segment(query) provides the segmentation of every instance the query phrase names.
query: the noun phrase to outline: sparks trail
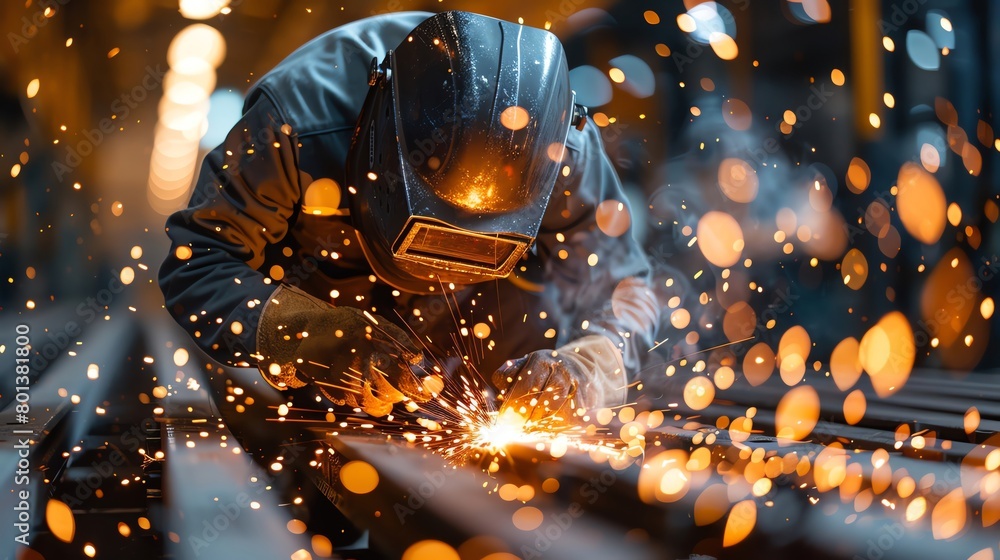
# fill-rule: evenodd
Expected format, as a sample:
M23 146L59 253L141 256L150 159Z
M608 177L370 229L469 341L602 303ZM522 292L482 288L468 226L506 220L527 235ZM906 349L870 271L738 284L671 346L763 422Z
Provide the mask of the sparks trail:
M649 353L658 348L662 345L669 341L669 338L666 338L662 341L658 342L648 350L647 349L647 353Z
M616 438L610 438L606 430L590 433L583 426L567 424L562 418L551 417L538 421L527 421L514 410L501 412L483 380L467 362L463 362L460 370L448 376L434 370L426 377L425 387L437 388L431 400L421 405L409 400L404 401L406 412L399 415L392 414L384 418L367 418L350 416L342 420L325 420L326 410L285 406L285 414L270 421L305 423L321 426L336 426L342 429L374 431L383 436L421 446L454 464L475 463L492 457L495 464L500 457L507 458L506 447L513 444L558 445L589 451L599 449L616 455L624 450ZM309 419L309 413L323 413L324 419ZM301 413L296 418L288 417L288 412ZM276 411L282 407L272 406ZM489 466L491 472L497 468Z
M668 361L664 363L671 364L699 354L725 347L735 345L756 338L755 336L751 336L742 339L721 344L693 352ZM663 363L660 363L638 370L637 375L654 368L662 367ZM653 346L649 351L651 351L665 343L668 340L665 340Z
M533 444L537 449L574 447L585 451L600 450L616 456L626 449L606 428L590 429L570 421L578 412L574 410L568 415L556 413L539 420L529 420L513 409L503 409L492 393L489 384L476 366L493 346L478 338L474 329L468 328L457 298L440 284L455 330L450 335L452 349L461 359L457 366L448 367L440 356L434 352L426 340L419 336L397 311L397 316L423 348L424 359L412 368L420 374L423 389L432 396L427 402L420 404L408 398L401 401L405 410L395 411L382 419L348 415L340 420L333 409L270 406L279 414L268 421L308 424L318 428L333 428L333 436L340 430L360 430L421 446L456 465L493 458L488 469L492 472L498 468L499 457L509 458L505 447L515 444ZM361 394L361 372L351 369L342 385L315 380L316 385ZM498 326L491 314L487 321L503 333L502 317ZM401 351L405 348L401 341L389 339ZM376 322L374 328L384 332ZM360 409L354 409L354 414L360 414Z

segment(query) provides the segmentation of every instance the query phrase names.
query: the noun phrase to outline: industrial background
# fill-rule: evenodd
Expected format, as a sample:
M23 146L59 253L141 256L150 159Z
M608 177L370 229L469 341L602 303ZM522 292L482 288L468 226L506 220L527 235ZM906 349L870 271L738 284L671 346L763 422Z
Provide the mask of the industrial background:
M16 0L0 5L0 359L0 557L7 558L490 558L954 558L984 560L1000 557L996 523L1000 520L1000 335L993 319L1000 267L1000 139L993 109L1000 97L1000 4L957 0L683 0L389 1L223 0ZM297 47L324 31L361 18L410 10L465 10L552 30L566 47L576 99L589 107L632 204L600 208L597 224L612 230L627 222L650 256L665 307L640 388L625 408L595 412L585 439L572 434L505 448L502 460L453 465L419 444L349 413L288 409L253 371L225 370L203 355L165 312L155 273L170 245L162 229L167 215L186 205L202 156L219 143L240 115L243 92ZM19 419L15 362L19 324L31 326L30 419ZM302 428L277 448L255 445L255 435L296 422ZM235 428L247 407L269 407L267 426ZM19 484L19 432L30 432L27 485ZM433 421L419 427L434 438Z

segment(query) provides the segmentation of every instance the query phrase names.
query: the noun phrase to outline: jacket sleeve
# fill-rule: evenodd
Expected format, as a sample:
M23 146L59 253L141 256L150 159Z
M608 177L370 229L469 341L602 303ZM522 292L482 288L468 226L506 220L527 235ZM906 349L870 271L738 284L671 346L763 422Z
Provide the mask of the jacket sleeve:
M621 350L625 369L630 378L639 370L642 358L652 346L659 317L659 306L649 281L650 267L647 257L632 235L631 209L613 165L605 152L599 128L588 120L583 131L571 130L564 158L564 166L556 184L537 239L539 255L545 263L546 284L562 312L558 341L562 345L586 336L603 335Z
M265 94L248 103L242 118L232 129L223 143L208 154L204 160L189 206L171 215L165 226L171 242L171 250L160 268L159 283L165 299L166 308L178 323L185 328L200 347L221 364L247 366L254 362L251 353L256 351L255 338L260 311L277 286L258 269L263 264L265 247L281 240L289 230L289 221L297 210L301 190L296 162L296 140L273 103Z

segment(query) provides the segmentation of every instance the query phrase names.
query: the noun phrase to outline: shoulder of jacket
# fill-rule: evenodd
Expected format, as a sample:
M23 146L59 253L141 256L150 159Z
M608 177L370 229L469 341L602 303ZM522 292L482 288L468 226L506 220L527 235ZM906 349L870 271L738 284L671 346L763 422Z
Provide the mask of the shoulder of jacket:
M603 142L601 136L601 130L592 119L588 118L583 130L579 130L575 127L571 127L567 136L566 145L567 149L572 155L577 156L589 153L595 150L603 150Z
M426 12L399 12L365 18L336 28L319 35L297 49L256 82L247 93L244 105L244 113L262 96L266 96L296 134L314 133L329 130L353 128L368 90L368 74L372 57L382 60L388 50L395 48L413 28L433 14Z

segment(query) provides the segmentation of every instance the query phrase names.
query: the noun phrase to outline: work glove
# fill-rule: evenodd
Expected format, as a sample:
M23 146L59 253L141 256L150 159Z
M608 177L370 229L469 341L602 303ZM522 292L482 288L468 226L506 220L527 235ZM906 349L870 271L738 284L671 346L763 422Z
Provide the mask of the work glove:
M582 411L625 404L627 393L627 382L621 353L608 338L600 335L591 335L579 339L555 350L537 350L517 360L509 361L493 374L493 381L504 401L500 411L513 410L532 424L569 423L572 417Z
M332 306L293 287L281 284L263 308L256 338L258 367L266 381L277 389L297 388L313 384L333 403L359 408L372 416L383 416L391 412L393 404L408 399L421 403L427 401L431 396L411 370L422 361L422 354L405 332L386 319L352 307Z

